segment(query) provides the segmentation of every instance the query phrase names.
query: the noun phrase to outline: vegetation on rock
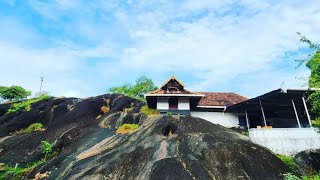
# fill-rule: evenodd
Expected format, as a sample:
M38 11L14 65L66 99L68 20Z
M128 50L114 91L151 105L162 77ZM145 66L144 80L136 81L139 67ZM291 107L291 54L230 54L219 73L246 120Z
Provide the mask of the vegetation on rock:
M124 124L118 128L116 132L119 134L124 134L132 132L139 128L139 125L137 124Z
M34 103L38 102L42 100L48 99L52 96L45 95L43 95L38 98L25 100L25 101L18 102L13 104L10 109L8 109L7 113L11 113L19 111L21 109L25 109L25 111L30 111L31 109L31 105Z
M0 179L7 179L18 180L23 179L22 177L26 175L30 172L36 167L45 162L45 161L43 158L42 160L32 163L24 167L19 167L5 166L3 171L0 171Z
M153 109L149 108L146 104L145 106L142 106L140 110L140 114L141 113L147 116L154 115L159 115L159 111L157 109Z
M42 131L44 128L42 124L40 123L34 123L32 124L26 128L18 131L17 130L16 134L29 134L36 131Z
M284 155L277 155L277 157L283 161L293 172L296 172L297 168L297 166L295 162L293 157Z
M284 179L287 180L320 180L320 173L317 175L306 176L302 176L301 178L298 176L291 173L288 173L284 174Z
M45 155L44 159L46 160L48 154L52 152L52 144L51 144L47 141L41 141L41 149L42 151Z
M118 87L114 87L109 89L110 92L119 94L123 94L130 97L142 100L144 100L144 94L148 92L156 90L157 88L152 80L146 77L147 76L142 76L137 79L135 84L134 85L128 84L123 85Z
M19 86L12 86L10 87L0 86L0 96L2 99L15 100L19 100L24 99L31 95L31 91L28 91L23 88Z

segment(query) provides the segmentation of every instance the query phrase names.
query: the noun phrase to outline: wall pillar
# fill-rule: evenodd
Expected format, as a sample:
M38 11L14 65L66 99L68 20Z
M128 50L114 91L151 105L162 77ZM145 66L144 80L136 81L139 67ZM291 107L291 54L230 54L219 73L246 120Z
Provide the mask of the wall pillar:
M260 99L259 98L260 107L261 109L264 122L264 125L267 126L266 119L263 107Z
M295 104L293 100L294 99L291 99L294 110L296 117L296 118L299 128L301 128L301 127L298 115Z
M247 127L249 131L250 127L248 115L247 111L245 111L246 119Z
M312 125L310 117L307 106L304 95L302 98L302 99L304 106L305 110L308 120L310 127L312 127Z

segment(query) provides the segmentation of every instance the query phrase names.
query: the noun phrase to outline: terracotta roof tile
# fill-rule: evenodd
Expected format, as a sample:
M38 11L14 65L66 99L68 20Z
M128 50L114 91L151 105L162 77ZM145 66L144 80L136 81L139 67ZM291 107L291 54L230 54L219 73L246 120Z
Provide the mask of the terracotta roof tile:
M218 92L220 93L214 92L197 92L200 94L204 94L205 96L199 101L198 106L229 106L248 100L248 98L242 96L234 93L224 93Z

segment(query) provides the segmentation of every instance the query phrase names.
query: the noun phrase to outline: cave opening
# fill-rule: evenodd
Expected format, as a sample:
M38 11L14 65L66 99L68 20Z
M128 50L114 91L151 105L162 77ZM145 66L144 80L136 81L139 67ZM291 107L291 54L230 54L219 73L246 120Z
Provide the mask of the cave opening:
M177 126L173 124L170 124L168 125L162 129L162 134L167 137L171 137L172 135L173 134L177 131L178 127Z

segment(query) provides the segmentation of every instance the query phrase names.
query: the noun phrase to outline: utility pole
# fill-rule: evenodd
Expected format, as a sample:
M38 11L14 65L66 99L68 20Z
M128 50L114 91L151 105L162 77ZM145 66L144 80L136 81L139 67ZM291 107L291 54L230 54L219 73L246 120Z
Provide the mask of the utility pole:
M40 93L42 90L42 86L44 79L44 77L40 77L41 81L40 88Z

